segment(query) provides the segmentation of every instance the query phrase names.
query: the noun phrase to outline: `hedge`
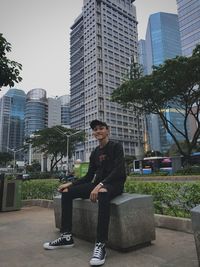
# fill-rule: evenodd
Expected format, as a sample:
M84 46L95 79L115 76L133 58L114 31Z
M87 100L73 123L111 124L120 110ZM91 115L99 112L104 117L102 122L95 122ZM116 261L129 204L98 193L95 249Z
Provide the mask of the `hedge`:
M190 210L194 207L200 204L200 182L161 182L145 181L147 182L141 181L135 181L128 179L125 185L125 191L129 193L133 193L148 194L153 196L153 200L155 211L158 214L169 215L177 217L185 217L190 218Z
M157 214L169 215L177 217L183 217L190 218L190 210L194 207L200 204L200 182L171 182L135 181L131 179L127 179L125 186L125 192L132 193L148 194L153 196L154 209ZM50 179L43 179L41 180L34 180L26 181L22 182L22 199L48 199L52 200L58 186L60 184L58 180Z
M42 180L36 179L38 180L34 180L24 181L22 183L22 198L23 200L28 199L48 199L52 200L57 188L59 184L58 180L50 179L40 179Z

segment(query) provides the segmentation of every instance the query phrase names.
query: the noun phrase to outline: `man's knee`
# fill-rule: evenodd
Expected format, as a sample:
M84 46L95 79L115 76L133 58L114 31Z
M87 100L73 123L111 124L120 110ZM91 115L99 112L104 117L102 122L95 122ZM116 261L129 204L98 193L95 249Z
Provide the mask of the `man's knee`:
M108 192L106 188L100 188L98 192L100 193L103 192Z
M69 191L68 188L66 188L61 192L68 192Z

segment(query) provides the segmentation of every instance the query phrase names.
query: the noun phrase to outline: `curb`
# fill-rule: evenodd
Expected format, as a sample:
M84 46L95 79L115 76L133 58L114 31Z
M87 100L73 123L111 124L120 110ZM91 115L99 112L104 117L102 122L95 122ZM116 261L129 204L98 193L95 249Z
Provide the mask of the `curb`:
M154 215L155 221L155 226L161 228L165 228L167 229L179 231L187 233L193 234L192 224L191 219L185 218L175 217L163 215L157 214Z
M40 207L53 209L53 200L39 199L29 199L27 200L22 200L22 207L31 206L38 206Z
M193 234L192 224L191 219L185 218L175 217L157 214L154 214L155 223L155 227L161 228L165 228L171 230L179 231L191 234ZM40 207L53 209L53 200L37 199L30 199L28 200L22 200L22 207L33 206L38 206Z

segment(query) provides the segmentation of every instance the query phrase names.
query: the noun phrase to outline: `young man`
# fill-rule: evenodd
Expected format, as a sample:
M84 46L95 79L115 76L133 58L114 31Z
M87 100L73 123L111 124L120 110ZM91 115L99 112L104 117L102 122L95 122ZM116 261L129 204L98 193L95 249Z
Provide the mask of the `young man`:
M94 137L99 141L99 145L91 154L89 168L87 173L84 177L73 182L70 182L60 185L58 189L62 194L61 236L57 239L51 242L48 242L43 245L45 249L52 249L72 247L74 244L72 236L72 203L73 199L78 198L89 199L93 202L98 201L98 217L96 242L93 255L90 261L90 265L100 265L104 264L106 255L105 244L108 238L108 230L110 214L110 200L119 195L123 192L124 184L126 177L124 159L123 149L120 143L109 141L109 128L106 123L98 120L94 120L90 123L91 129L92 127Z

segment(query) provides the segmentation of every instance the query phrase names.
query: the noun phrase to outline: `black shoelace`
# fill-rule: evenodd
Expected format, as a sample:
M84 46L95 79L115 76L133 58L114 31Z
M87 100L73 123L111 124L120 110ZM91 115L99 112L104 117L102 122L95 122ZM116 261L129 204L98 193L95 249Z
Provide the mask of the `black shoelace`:
M103 256L103 250L104 244L103 244L99 242L100 243L97 243L94 249L93 256L93 258L96 258L101 259Z

